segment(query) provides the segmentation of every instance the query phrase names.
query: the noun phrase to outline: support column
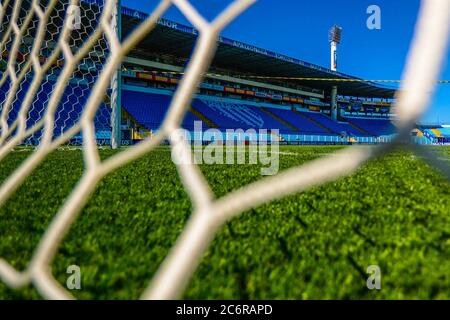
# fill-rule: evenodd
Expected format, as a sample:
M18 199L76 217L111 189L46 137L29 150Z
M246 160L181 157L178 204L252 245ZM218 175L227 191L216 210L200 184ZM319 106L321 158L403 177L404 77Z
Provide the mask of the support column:
M333 120L338 121L339 119L339 112L337 100L337 86L333 86L331 92L331 116Z
M333 71L337 71L338 64L337 51L337 42L333 41L332 43L331 41L331 70Z
M112 110L111 115L111 145L112 149L116 149L120 147L122 138L121 127L121 94L122 76L121 72L122 66L121 64L111 79L111 106ZM116 0L116 4L115 9L113 13L113 17L112 22L113 28L117 33L119 41L121 38L121 0Z

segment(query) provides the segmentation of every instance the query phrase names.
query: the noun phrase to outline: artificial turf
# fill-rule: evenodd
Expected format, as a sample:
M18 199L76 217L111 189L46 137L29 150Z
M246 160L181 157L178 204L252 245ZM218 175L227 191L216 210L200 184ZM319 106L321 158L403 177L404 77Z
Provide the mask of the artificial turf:
M402 298L450 299L450 184L436 172L407 151L398 151L366 165L351 176L263 206L244 213L226 224L215 237L183 296L189 299L396 299ZM139 297L182 230L191 210L191 204L179 179L167 148L162 147L108 176L101 182L84 210L63 242L52 266L53 273L63 285L67 278L66 268L73 263L81 267L82 289L70 292L79 299L134 299ZM55 151L0 210L0 255L20 270L25 268L41 236L82 173L82 155L80 151ZM259 165L201 165L202 170L218 197L261 178ZM335 151L336 147L282 147L280 157L282 169L294 166ZM0 164L0 182L30 154L24 149L13 153ZM32 286L13 291L0 282L0 299L41 298ZM371 291L366 288L366 267L379 264L382 274L382 290ZM444 157L450 158L450 148L439 148ZM102 157L109 157L113 151L102 151Z

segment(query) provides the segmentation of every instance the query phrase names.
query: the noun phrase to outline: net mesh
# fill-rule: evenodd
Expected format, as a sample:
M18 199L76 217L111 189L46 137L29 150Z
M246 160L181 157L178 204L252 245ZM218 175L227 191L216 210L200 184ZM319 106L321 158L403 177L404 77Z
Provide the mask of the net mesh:
M82 110L90 93L90 88L96 81L108 54L108 44L103 33L95 36L94 32L99 29L99 22L104 6L102 1L38 1L24 0L22 1L6 1L2 6L1 32L3 36L1 44L2 58L0 68L2 73L0 83L1 118L1 143L15 137L18 143L26 145L38 145L43 135L43 121L48 110L54 109L54 116L52 138L59 136L72 127L79 121ZM96 114L95 122L98 142L103 143L110 138L111 127L110 122L111 107L105 100ZM53 108L50 103L54 91L58 91L58 86L64 86ZM86 38L93 38L88 51L81 54ZM74 136L67 143L80 143L80 136ZM78 61L73 65L68 64L68 55ZM61 45L62 40L67 43L67 53ZM67 16L68 25L65 31L64 22ZM19 139L20 132L29 132ZM63 30L65 39L61 38Z
M56 281L51 272L52 261L62 241L98 184L106 175L149 152L165 140L169 139L175 160L191 156L192 150L183 138L173 134L178 129L192 97L212 59L217 45L217 38L223 28L255 1L236 0L211 22L206 21L187 0L163 0L149 16L123 41L119 40L112 21L116 13L116 1L23 1L1 0L0 12L2 64L1 93L1 129L0 161L16 146L25 143L38 143L37 149L0 185L0 204L4 204L32 172L51 152L78 137L82 145L85 167L82 177L44 233L27 268L20 272L4 260L0 260L0 277L9 286L15 288L32 283L46 299L72 299L72 295ZM397 138L389 144L364 149L353 147L261 180L217 199L197 166L182 161L175 161L180 177L193 204L193 212L182 233L143 294L142 299L169 299L179 297L196 268L203 254L219 228L228 220L251 208L295 192L299 192L349 174L366 162L393 149L396 145L409 143L410 132L416 121L427 109L445 56L450 26L450 2L446 0L424 0L404 75L404 86L397 96L396 112L399 116ZM195 49L160 130L150 138L101 162L98 150L99 117L105 117L105 125L109 126L110 111L103 114L111 81L127 53L153 29L158 19L171 5L176 6L199 31ZM418 145L408 144L423 159L439 169L450 179L450 168L428 149ZM77 9L81 14L81 21L77 21ZM77 34L77 22L81 22L81 28Z

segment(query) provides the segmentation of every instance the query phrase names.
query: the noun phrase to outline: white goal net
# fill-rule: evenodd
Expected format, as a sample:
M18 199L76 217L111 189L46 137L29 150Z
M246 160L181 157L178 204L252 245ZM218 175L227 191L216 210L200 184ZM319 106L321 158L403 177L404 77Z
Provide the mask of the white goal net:
M0 0L0 13L0 162L17 146L29 144L37 145L27 158L0 186L0 205L4 204L51 152L66 144L79 143L82 147L85 167L82 177L44 233L26 270L18 270L4 260L0 260L0 279L10 287L17 288L32 283L45 299L72 299L72 295L56 281L51 272L51 265L58 248L100 181L110 173L151 151L165 140L170 140L174 157L191 157L191 147L180 137L174 134L179 128L193 96L214 55L219 34L228 24L251 5L255 0L236 0L210 23L186 0L162 0L151 14L125 39L121 40L117 32L117 2L112 0ZM192 202L193 212L181 235L142 295L142 299L169 299L179 297L195 270L203 254L219 229L225 222L249 209L293 193L302 191L349 174L366 162L393 149L397 144L409 141L410 132L417 119L427 110L447 49L450 26L450 0L424 0L404 74L403 86L397 97L396 112L399 116L397 137L391 144L369 148L350 147L339 152L253 183L220 198L215 197L197 165L176 161L179 175ZM132 147L125 149L102 161L99 152L99 141L114 138L111 122L114 117L114 96L116 73L125 57L155 26L158 20L170 6L176 6L199 31L194 51L160 130L150 138ZM447 165L426 148L410 144L412 149L450 178L450 171Z
M82 111L90 93L90 89L95 83L102 69L108 54L108 42L104 34L98 31L101 16L104 9L103 0L66 1L40 1L24 0L2 2L0 28L1 40L0 89L1 113L0 117L1 129L0 143L9 142L10 147L15 144L38 145L43 137L46 125L45 120L52 114L54 118L52 128L48 127L48 137L55 138L62 135L79 122ZM104 100L97 110L94 121L96 128L96 138L99 144L107 144L111 137L111 90L108 90ZM67 143L80 144L82 139L79 133L70 137ZM66 42L67 46L62 46L62 41ZM86 42L89 37L92 41ZM64 21L69 22L64 26Z

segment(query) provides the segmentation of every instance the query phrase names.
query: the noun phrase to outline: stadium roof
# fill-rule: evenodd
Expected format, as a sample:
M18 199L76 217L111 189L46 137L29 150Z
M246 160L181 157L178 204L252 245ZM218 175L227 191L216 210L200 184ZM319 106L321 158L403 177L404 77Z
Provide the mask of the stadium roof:
M213 66L229 70L235 70L260 76L281 77L312 78L318 78L337 79L337 81L326 80L322 81L300 80L283 80L318 89L329 90L333 85L337 85L339 94L351 96L382 98L394 98L395 89L368 82L348 82L338 81L342 79L348 79L361 80L355 77L284 55L220 36L218 49L213 62ZM197 30L191 27L160 18L157 26L139 45L131 54L144 59L149 56L149 52L187 58L189 57L198 34ZM138 23L146 18L147 14L122 6L122 35L127 35L136 27Z

